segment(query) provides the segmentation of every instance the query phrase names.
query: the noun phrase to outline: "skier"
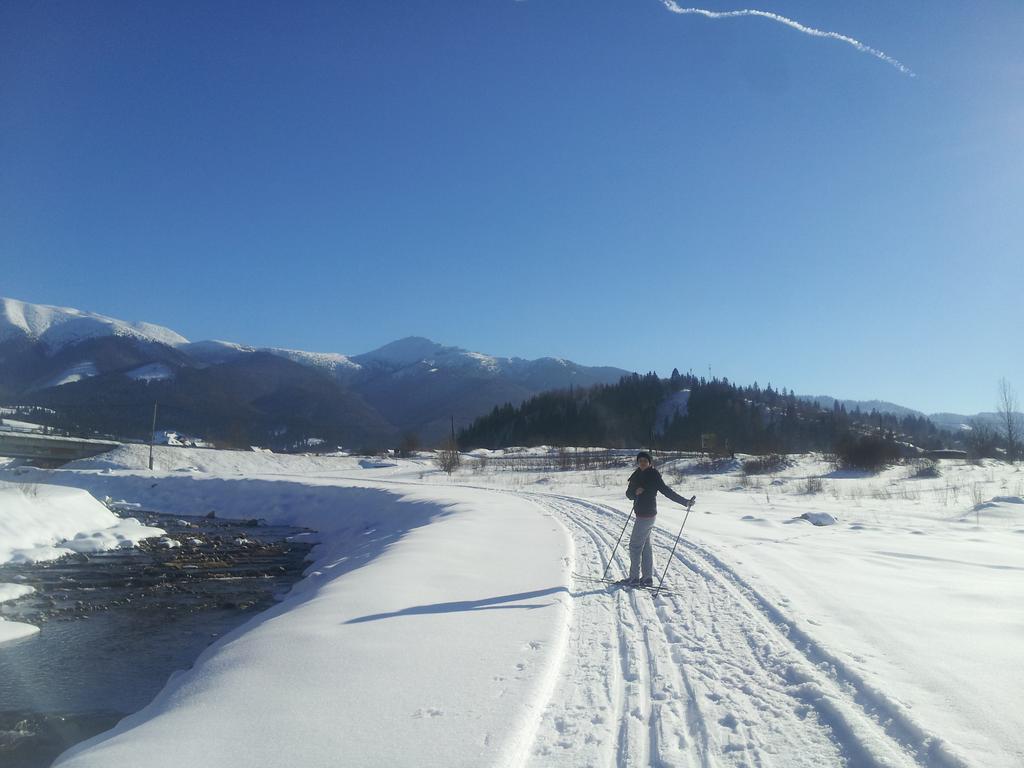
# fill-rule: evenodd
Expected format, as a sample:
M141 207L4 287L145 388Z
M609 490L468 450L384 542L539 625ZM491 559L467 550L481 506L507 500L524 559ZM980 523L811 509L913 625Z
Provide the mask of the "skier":
M629 478L626 496L633 501L636 518L629 543L630 566L629 577L621 582L630 586L653 586L653 559L650 538L657 515L656 498L659 491L672 500L688 508L692 500L684 498L667 486L653 463L651 455L645 451L641 451L636 458L637 468Z

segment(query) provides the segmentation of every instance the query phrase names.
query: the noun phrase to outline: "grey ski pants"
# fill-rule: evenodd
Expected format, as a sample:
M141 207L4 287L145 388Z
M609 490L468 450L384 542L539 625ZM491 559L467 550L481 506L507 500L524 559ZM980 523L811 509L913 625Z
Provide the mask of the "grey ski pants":
M636 516L629 543L630 567L628 577L632 579L643 578L653 578L653 560L650 536L656 521L656 517L642 517Z

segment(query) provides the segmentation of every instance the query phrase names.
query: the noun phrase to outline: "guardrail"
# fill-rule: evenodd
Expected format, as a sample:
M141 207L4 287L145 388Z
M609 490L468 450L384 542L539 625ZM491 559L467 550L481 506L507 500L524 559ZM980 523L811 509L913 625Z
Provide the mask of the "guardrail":
M48 464L57 465L79 459L98 455L119 447L121 443L114 441L86 439L0 431L0 456L44 462Z

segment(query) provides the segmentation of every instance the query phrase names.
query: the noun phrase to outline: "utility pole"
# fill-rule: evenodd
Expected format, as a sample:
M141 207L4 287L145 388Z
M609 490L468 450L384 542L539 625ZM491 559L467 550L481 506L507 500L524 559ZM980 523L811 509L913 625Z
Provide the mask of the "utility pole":
M149 457L149 470L153 470L153 456L155 437L155 431L157 415L157 411L158 403L154 402L150 444Z

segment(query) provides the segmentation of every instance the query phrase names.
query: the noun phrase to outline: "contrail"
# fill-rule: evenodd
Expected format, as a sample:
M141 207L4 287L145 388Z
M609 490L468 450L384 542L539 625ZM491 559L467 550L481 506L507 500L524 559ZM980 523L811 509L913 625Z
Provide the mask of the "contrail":
M775 13L758 10L742 10L719 12L696 8L683 8L674 0L660 0L669 11L681 15L699 15L711 19L721 19L743 17L759 17L780 23L808 35L836 40L851 45L859 51L876 57L896 68L902 73L911 77L916 77L915 73L904 64L880 50L871 47L851 37L838 33L816 29Z

